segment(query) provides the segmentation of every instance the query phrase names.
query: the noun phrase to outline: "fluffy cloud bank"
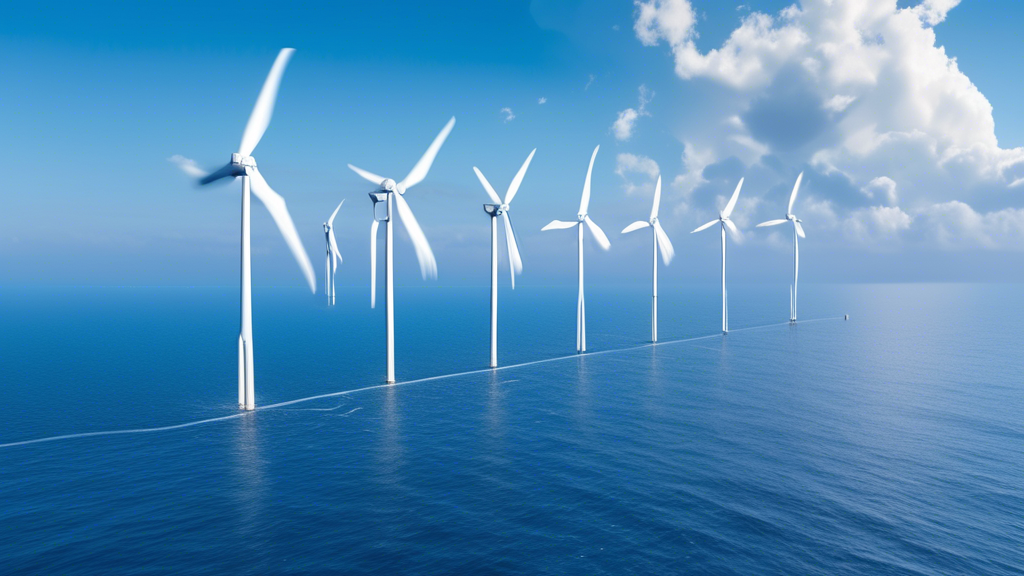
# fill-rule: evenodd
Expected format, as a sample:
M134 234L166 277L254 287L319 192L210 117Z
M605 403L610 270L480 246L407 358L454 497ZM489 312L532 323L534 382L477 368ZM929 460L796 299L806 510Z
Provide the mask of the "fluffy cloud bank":
M621 141L629 140L632 136L635 122L640 116L649 116L646 107L653 97L653 92L649 91L643 84L639 88L639 99L638 108L628 108L620 112L617 119L612 126L612 130L616 138Z
M895 0L803 0L774 14L750 13L719 47L703 53L696 45L698 19L689 0L636 0L634 32L644 46L669 45L676 74L684 80L710 82L732 93L709 112L718 120L688 133L683 160L686 170L673 181L686 203L695 189L709 182L708 168L734 158L745 167L774 167L780 181L793 177L778 168L807 166L819 176L813 182L839 181L854 194L835 199L812 187L804 201L828 202L843 214L836 216L848 238L895 235L922 226L945 244L965 243L988 247L1005 246L1007 237L1019 239L1024 222L1014 210L978 214L962 201L981 195L1003 194L1009 202L1011 188L1024 183L1024 149L999 147L990 103L937 42L933 27L943 22L960 0L925 0L911 7L900 8ZM998 239L974 233L976 217L1003 230Z

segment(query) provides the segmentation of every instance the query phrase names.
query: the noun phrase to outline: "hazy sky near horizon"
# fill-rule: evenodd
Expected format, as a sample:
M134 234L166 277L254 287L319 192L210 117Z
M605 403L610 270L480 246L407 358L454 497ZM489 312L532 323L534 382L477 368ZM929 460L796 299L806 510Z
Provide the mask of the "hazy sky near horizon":
M338 284L368 285L370 206L367 184L344 166L348 163L401 180L451 115L458 121L426 180L406 195L437 256L440 286L488 283L489 222L481 207L487 198L471 170L476 165L501 192L533 147L538 151L512 208L524 260L524 285L575 283L575 240L573 231L539 232L550 219L574 219L591 150L599 144L590 213L613 241L608 253L587 242L587 278L594 283L650 282L651 237L646 233L619 234L628 223L648 217L656 175L665 180L661 220L676 247L676 260L660 274L664 283L718 281L718 233L688 233L717 214L740 177L747 178L734 217L744 237L730 252L730 279L786 283L792 271L789 228L753 229L757 222L782 217L796 174L806 173L795 209L809 235L801 244L801 281L1024 281L1024 120L1018 112L1024 7L1015 2L852 0L718 2L707 0L485 2L259 3L218 2L76 3L44 2L9 6L0 25L0 189L0 284L233 285L238 283L239 194L236 184L199 190L168 159L179 154L213 169L235 151L258 91L280 47L297 48L283 79L272 124L254 154L268 182L284 196L319 277L325 256L321 224L345 197L335 228L344 259ZM253 276L255 284L305 285L267 211L253 202ZM411 245L399 225L395 270L400 284L424 285ZM503 255L501 282L509 282Z

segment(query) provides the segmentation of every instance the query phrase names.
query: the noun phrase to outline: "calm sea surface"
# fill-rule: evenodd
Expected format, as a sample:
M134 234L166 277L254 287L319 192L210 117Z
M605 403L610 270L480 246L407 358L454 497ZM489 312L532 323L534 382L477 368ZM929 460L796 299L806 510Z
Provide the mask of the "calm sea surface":
M78 437L21 445L11 443L63 435L163 427L237 414L237 288L0 288L0 574L808 574L1024 574L1024 287L1008 285L917 285L802 285L800 325L788 326L788 287L763 285L730 287L730 335L719 335L719 297L716 286L661 286L660 346L649 347L649 297L643 287L588 290L588 346L599 355L574 356L575 288L523 288L502 290L499 361L520 366L404 384L400 382L487 368L488 288L396 288L397 386L365 389L182 428ZM342 289L334 308L298 289L254 288L256 399L261 406L381 384L383 376L383 308L369 310L367 289Z

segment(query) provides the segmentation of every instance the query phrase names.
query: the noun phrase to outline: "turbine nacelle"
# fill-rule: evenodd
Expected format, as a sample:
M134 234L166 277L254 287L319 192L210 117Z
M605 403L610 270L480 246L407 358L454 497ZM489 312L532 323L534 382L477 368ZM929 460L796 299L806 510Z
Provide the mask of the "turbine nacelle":
M509 212L509 204L484 204L483 208L486 213L493 216L500 216L508 212Z

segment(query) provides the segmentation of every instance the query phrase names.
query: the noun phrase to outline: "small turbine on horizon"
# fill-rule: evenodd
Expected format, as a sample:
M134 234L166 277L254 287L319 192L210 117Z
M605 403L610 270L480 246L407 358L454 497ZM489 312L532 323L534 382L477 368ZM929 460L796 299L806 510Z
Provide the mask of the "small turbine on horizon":
M480 170L474 166L473 170L493 203L482 205L491 220L491 267L490 368L497 368L497 310L498 288L497 282L498 268L497 217L501 216L504 224L507 249L509 259L512 290L515 286L515 275L522 272L522 263L517 241L509 212L509 206L519 188L536 150L533 149L510 184L503 202Z
M596 146L593 152L588 169L576 222L554 220L541 229L544 231L577 227L578 233L578 280L577 331L577 352L586 352L584 281L583 248L584 224L588 227L601 248L607 251L610 247L610 242L605 234L601 229L588 215L588 210L591 192L591 176L594 162L600 146Z
M421 182L426 176L438 152L455 124L453 116L437 136L424 154L404 179L397 183L392 179L382 177L348 164L349 168L365 179L375 184L378 188L369 194L373 207L374 220L371 226L371 307L375 307L376 275L376 255L377 233L380 222L385 222L385 276L386 292L385 296L386 336L386 383L395 383L394 357L393 234L392 203L396 206L399 217L406 229L414 246L423 278L437 278L436 261L428 242L409 206L403 196L409 188ZM377 207L380 203L385 206L384 216L378 216Z
M788 222L792 222L794 227L794 281L790 288L790 322L796 322L797 318L797 288L799 264L799 249L798 238L806 238L800 219L792 214L793 206L800 186L802 181L803 171L798 176L790 197L785 219L772 220L758 224L756 227L763 227L779 225Z
M652 305L652 342L657 342L658 338L657 324L658 316L657 303L658 281L658 259L659 249L666 267L674 257L674 250L670 241L659 221L658 217L661 195L661 176L659 175L656 186L651 214L648 221L637 221L626 227L621 233L625 234L646 227L652 227L653 245L653 282Z
M343 260L340 254L333 228L333 223L335 218L344 202L344 198L336 208L330 217L328 221L323 224L326 240L325 290L328 300L328 304L333 305L335 302L335 278L336 270Z
M744 179L741 178L732 196L724 209L720 213L719 218L711 221L699 227L690 233L695 233L703 230L720 223L721 228L722 258L722 328L723 334L728 334L728 312L727 297L726 274L726 228L738 238L740 233L730 218L732 212L735 207Z
M173 158L186 173L199 179L199 184L206 185L224 178L240 178L242 183L241 236L241 317L238 347L238 401L240 409L255 410L254 394L253 349L251 309L250 195L250 191L261 201L270 213L296 260L312 292L316 293L313 268L282 197L275 192L261 175L251 154L260 141L270 122L280 82L288 62L294 52L293 48L284 48L279 53L266 79L247 124L237 153L233 153L228 164L211 173L204 172L191 162L180 157Z

